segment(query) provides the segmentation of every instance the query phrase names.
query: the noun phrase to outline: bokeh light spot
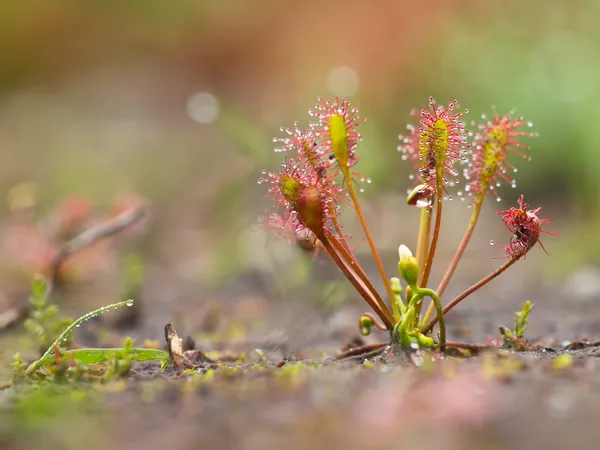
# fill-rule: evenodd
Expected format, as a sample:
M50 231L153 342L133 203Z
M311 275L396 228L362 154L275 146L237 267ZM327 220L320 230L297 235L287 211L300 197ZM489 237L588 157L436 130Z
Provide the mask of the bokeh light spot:
M216 97L210 93L206 92L198 92L191 95L188 99L186 109L189 117L196 122L203 124L208 124L213 122L218 118L219 112L219 103Z
M348 97L353 95L358 91L359 85L359 77L356 71L350 67L346 66L338 66L330 69L327 76L327 86L330 92L331 92L335 95L342 97Z

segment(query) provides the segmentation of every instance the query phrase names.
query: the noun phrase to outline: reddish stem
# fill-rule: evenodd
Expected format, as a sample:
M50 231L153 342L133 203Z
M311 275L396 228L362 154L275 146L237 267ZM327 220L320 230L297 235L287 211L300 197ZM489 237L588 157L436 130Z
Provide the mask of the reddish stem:
M367 224L354 189L352 180L350 176L346 175L347 171L343 173L346 179L350 196L352 199L355 209L371 250L374 259L383 282L386 291L391 305L394 300L394 294L391 288L391 284L383 266L383 264L372 237Z
M448 268L440 284L437 289L437 293L441 297L454 273L459 262L469 242L474 230L482 207L484 196L480 195L476 200L471 218L469 224L465 233L449 267Z
M355 264L349 263L342 259L336 250L325 236L321 236L319 239L335 263L357 291L365 300L377 315L378 315L389 330L393 329L394 321L390 312L382 310L373 294L362 280L357 274Z
M421 287L426 287L429 280L430 273L434 258L441 226L442 210L443 200L442 202L443 188L440 183L437 188L436 199L437 203L435 221L433 234L430 249L428 255L427 260L422 279Z
M352 254L352 252L350 248L344 235L344 233L342 227L339 222L336 215L333 215L332 220L335 229L343 246L347 251L348 253ZM332 202L329 203L333 210L334 206Z
M352 267L361 280L366 286L376 300L381 310L388 314L393 321L393 317L384 301L378 292L372 284L370 280L352 253L347 251L347 249L334 236L330 236L329 240L343 259Z
M366 345L349 350L335 357L335 360L338 361L350 358L355 358L359 356L363 356L367 357L373 353L378 351L384 348L389 345L389 341L385 343L379 343Z
M529 249L526 249L525 251L513 256L505 263L493 272L484 278L461 293L444 307L443 311L443 315L445 315L466 297L485 285L505 271L523 256L524 256ZM434 327L438 320L436 315L429 323L423 331L423 334L427 334Z

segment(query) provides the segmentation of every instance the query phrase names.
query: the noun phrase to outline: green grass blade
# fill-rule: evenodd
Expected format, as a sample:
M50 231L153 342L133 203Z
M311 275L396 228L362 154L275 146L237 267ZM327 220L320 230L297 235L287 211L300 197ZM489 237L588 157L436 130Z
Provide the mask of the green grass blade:
M82 323L105 312L117 309L125 306L129 307L133 305L134 301L131 299L125 301L105 306L85 314L75 321L68 327L62 333L46 351L41 358L52 357L53 353L53 349L55 345L60 346L68 338L75 328L80 327Z
M123 348L90 348L88 349L75 349L61 352L61 357L70 359L72 357L76 362L84 364L93 364L106 361L115 358L122 358L128 353L130 358L137 361L152 361L157 360L169 362L169 354L164 351L156 349L134 348L128 352ZM35 363L34 370L48 364L53 364L55 360L55 356L51 355L43 357Z

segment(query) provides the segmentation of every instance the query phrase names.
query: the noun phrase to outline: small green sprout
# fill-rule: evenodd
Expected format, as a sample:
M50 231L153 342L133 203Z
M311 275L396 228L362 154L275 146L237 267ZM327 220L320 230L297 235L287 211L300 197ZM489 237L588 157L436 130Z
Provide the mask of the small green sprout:
M123 348L90 348L63 350L60 346L65 344L70 336L76 328L80 327L82 323L105 312L117 309L125 306L129 307L133 305L134 301L130 299L125 301L105 306L85 314L69 325L49 347L40 358L32 363L23 371L24 365L21 355L15 354L13 368L13 380L23 375L32 379L39 370L47 366L61 366L60 373L65 375L68 368L66 363L70 361L74 367L78 364L91 365L102 362L112 362L109 375L114 376L124 375L129 372L132 361L151 361L155 360L163 362L162 367L166 367L170 360L168 353L158 349L134 348L132 339L126 337ZM0 387L4 389L12 386L12 381L8 381Z
M504 345L507 347L522 351L529 349L529 345L524 337L528 324L529 324L528 317L532 310L535 304L528 300L521 303L521 310L514 313L514 328L511 330L505 326L500 327L500 331L503 336Z
M30 308L29 317L25 320L24 325L29 332L36 338L36 344L40 347L40 351L49 347L63 329L71 324L71 319L64 319L59 316L59 311L57 306L49 301L47 293L49 288L46 280L41 277L36 277L32 283L29 301Z
M516 335L519 339L524 336L526 329L529 323L528 317L534 306L534 305L529 299L521 304L522 309L518 312L515 312L514 329Z
M13 357L13 363L12 361L11 366L13 369L13 380L18 378L23 375L24 375L26 368L27 367L20 353L16 353Z

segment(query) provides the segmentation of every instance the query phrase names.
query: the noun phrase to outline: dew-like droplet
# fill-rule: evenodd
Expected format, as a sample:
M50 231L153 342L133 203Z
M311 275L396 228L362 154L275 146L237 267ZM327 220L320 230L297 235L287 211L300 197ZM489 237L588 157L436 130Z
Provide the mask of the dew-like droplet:
M126 301L126 305L129 307L133 306L134 302L134 300L133 299L129 299Z
M431 204L431 199L427 198L425 198L417 200L415 206L418 208L426 208L430 206Z
M490 240L490 245L493 246L495 245L495 241L494 240Z

